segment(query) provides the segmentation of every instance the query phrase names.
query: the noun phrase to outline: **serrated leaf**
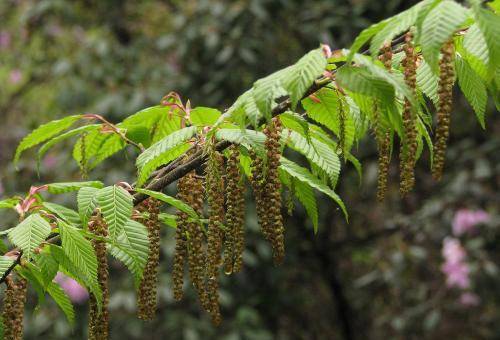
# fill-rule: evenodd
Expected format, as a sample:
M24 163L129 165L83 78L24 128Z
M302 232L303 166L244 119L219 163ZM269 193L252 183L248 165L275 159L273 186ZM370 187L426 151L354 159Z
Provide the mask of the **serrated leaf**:
M108 227L108 233L111 240L115 240L118 235L120 234L123 227L127 221L131 218L133 207L133 198L131 194L123 188L115 185L98 190L100 191L96 195L97 202L101 209L101 212Z
M456 68L459 85L466 98L473 108L477 118L483 129L485 128L484 116L488 97L486 87L479 75L474 72L467 62L458 56L456 57Z
M124 119L120 126L128 129L129 127L138 125L143 126L148 128L152 128L158 121L162 116L168 115L169 109L165 106L156 105L158 106L149 107L142 110Z
M318 212L316 198L313 191L311 187L299 180L294 180L294 191L295 195L305 208L308 215L312 222L313 226L314 233L316 234L318 230Z
M20 248L23 252L23 257L26 257L29 261L32 256L34 249L38 247L49 235L51 231L50 224L38 214L31 214L17 226L10 231L8 235L11 242Z
M395 95L394 87L390 84L383 80L375 77L364 67L352 67L342 66L337 70L336 78L342 87L351 91L364 95L375 97L387 104L394 103Z
M42 280L45 288L52 282L56 275L59 269L59 263L51 256L50 252L44 251L35 257L36 263L40 269L40 272L42 276Z
M215 136L217 140L226 140L236 144L240 144L250 149L258 149L262 150L263 148L266 137L263 133L258 131L247 129L218 129Z
M149 196L166 203L189 215L191 218L199 219L198 215L192 207L182 201L170 196L160 192L144 189L137 188L136 191L139 193Z
M485 38L489 53L489 70L493 73L500 65L500 44L499 40L500 32L500 15L497 14L480 6L480 2L473 2L473 7L474 16L479 27Z
M292 71L288 72L283 75L283 85L286 91L290 94L291 106L293 110L317 78L321 76L325 70L327 63L327 61L321 48L319 48L309 52L300 59L293 67Z
M64 253L71 262L82 275L85 283L90 289L95 296L100 305L102 301L102 293L97 278L97 258L93 248L91 242L84 237L80 230L65 223L59 223L60 232L62 243L62 248ZM74 270L76 268L70 268Z
M149 254L149 245L148 232L145 226L138 222L129 219L114 243L108 245L111 254L126 265L129 270L134 274L136 284L138 284L142 278L142 274L147 262Z
M101 188L103 187L103 183L99 181L88 181L84 182L70 182L52 183L47 185L47 189L49 193L55 194L59 194L72 192L80 190L81 188L88 187Z
M272 107L276 104L275 100L280 97L286 96L287 94L284 87L284 81L286 76L294 72L292 65L277 71L255 82L250 93L253 97L255 103L262 116L270 119Z
M152 171L153 171L159 166L179 156L180 153L185 151L187 142L185 143L188 139L192 138L196 132L196 127L190 126L174 132L157 142L140 154L136 161L136 165L139 171L138 182L139 186L143 184L148 178Z
M338 204L343 212L346 219L348 218L348 215L345 206L343 202L337 194L327 186L320 181L320 180L310 173L308 169L304 168L289 160L282 156L280 162L281 162L280 169L284 171L294 178L329 196L333 200Z
M90 170L94 168L105 160L124 148L127 145L123 138L117 134L110 134L105 139L100 146L93 155L92 159L89 158L88 165L88 169Z
M434 73L432 71L430 67L427 62L423 61L422 62L417 69L416 74L416 80L418 88L431 100L437 108L438 102L438 98L437 93L438 89L439 77Z
M450 0L444 0L435 7L430 12L425 18L422 25L421 44L423 56L428 63L432 70L436 73L438 72L438 66L439 52L444 43L448 41L456 30L462 25L467 18L467 10L459 4Z
M14 264L14 260L6 256L0 256L0 277L4 277L3 276L8 269Z
M347 63L351 62L354 54L358 52L360 48L368 42L372 37L383 29L387 24L389 20L385 20L378 23L372 25L362 31L355 39L349 50L349 54L347 56Z
M79 215L81 220L84 227L86 226L89 219L97 205L96 199L96 195L99 189L92 187L83 187L78 191L77 198L77 202Z
M75 317L73 306L70 299L64 291L59 285L54 282L50 282L47 288L47 291L49 294L64 313L70 325L74 325Z
M83 116L80 115L72 115L59 120L55 120L40 126L25 137L21 141L16 151L13 163L16 165L22 153L22 152L32 147L44 142L54 136L67 129L78 120Z
M55 203L47 202L43 202L43 206L47 209L52 213L63 219L67 222L69 223L77 226L81 224L81 220L79 214L75 211L62 205L57 204Z
M216 109L207 107L197 107L192 109L189 116L192 124L196 126L202 127L207 126L211 126L215 124L221 115L220 111Z
M61 142L74 136L79 135L83 133L95 130L101 126L100 124L91 124L93 125L88 125L77 128L66 132L58 136L51 139L43 145L38 151L38 164L40 161L48 150L57 144Z

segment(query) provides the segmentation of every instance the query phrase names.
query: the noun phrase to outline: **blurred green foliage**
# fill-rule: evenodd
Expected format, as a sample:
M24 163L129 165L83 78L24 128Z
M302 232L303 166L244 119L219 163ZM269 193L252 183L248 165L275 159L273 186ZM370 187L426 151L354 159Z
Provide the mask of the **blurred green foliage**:
M360 187L354 170L349 170L338 188L350 208L351 222L348 226L325 198L321 203L320 233L315 237L303 211L297 210L292 218L287 218L287 256L284 266L273 268L270 251L259 235L254 210L247 213L249 233L244 272L223 280L221 291L224 323L215 329L199 308L192 290L188 289L188 298L179 304L173 301L169 274L173 249L173 231L164 230L159 315L154 322L144 323L135 318L135 296L132 282L118 263L112 262L111 333L113 339L313 339L460 338L473 339L498 337L500 316L498 287L500 283L498 271L500 155L500 121L497 114L487 117L487 131L480 129L470 108L458 99L448 165L443 183L437 186L430 178L426 160L421 161L417 173L417 190L402 202L395 183L385 204L375 204L376 156L370 142L360 146L358 155L365 164L363 182ZM36 175L35 158L24 157L17 173L10 164L16 144L27 131L43 122L69 114L88 112L103 114L111 120L117 120L142 108L157 103L164 94L174 90L197 105L226 107L256 79L294 61L321 42L330 44L334 49L348 46L356 34L371 23L392 15L414 4L406 1L322 0L305 2L290 0L181 1L59 0L5 0L0 3L0 195L26 191L32 183L80 178L68 149L57 149L45 158L40 177ZM478 233L463 240L470 257L474 291L481 298L477 307L464 307L457 302L461 292L446 288L440 252L443 238L451 233L451 221L458 208L482 208L493 217ZM84 339L86 335L86 306L78 309L77 324L72 331L53 303L36 310L28 309L26 320L26 339ZM109 183L132 179L133 165L123 156L117 156L97 169L93 176ZM397 181L397 166L393 165L392 178ZM13 218L1 215L7 225Z

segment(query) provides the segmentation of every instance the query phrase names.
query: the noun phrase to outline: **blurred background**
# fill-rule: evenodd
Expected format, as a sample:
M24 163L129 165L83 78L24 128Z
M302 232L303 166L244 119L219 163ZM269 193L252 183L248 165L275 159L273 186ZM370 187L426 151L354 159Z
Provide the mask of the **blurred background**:
M247 211L248 242L243 272L221 280L221 301L224 320L220 328L213 327L207 315L201 312L192 289L187 288L187 297L180 303L173 301L170 276L173 247L173 230L163 229L159 313L155 322L143 323L135 317L135 297L131 277L118 262L111 262L111 339L500 339L500 222L500 117L490 104L486 130L482 130L464 99L457 96L454 106L451 140L443 182L434 183L429 173L428 154L424 154L417 168L417 189L402 201L398 194L398 164L392 162L390 191L385 202L376 203L376 155L373 139L362 142L354 153L364 163L361 183L352 166L344 169L338 189L350 212L351 220L347 225L333 203L320 195L320 229L315 236L303 210L299 206L292 217L286 217L287 261L280 267L273 266L269 247L259 234L253 207ZM41 123L70 114L98 113L115 122L145 107L157 104L163 95L174 90L196 105L225 108L255 80L293 62L320 43L328 43L334 49L347 47L364 27L414 5L414 1L326 0L303 1L291 0L171 0L1 0L0 9L0 198L26 192L31 184L80 179L76 164L71 161L71 146L57 148L45 157L38 177L34 152L24 156L16 172L11 163L17 143L27 132ZM25 318L25 339L86 339L87 297L67 282L66 289L76 303L77 323L72 329L52 301L35 310L35 293L30 296ZM122 180L133 182L134 164L122 154L101 165L90 175L109 184ZM16 217L8 212L0 212L1 229L11 227ZM56 197L63 204L74 205L74 196Z

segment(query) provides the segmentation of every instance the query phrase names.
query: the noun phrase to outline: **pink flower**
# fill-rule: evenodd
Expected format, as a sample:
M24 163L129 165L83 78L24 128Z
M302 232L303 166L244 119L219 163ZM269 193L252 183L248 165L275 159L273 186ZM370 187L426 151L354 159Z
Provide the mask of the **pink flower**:
M87 290L83 287L75 280L65 275L60 272L58 272L55 278L55 280L61 287L66 293L72 302L80 304L86 301L89 296Z
M21 70L17 69L15 69L11 71L9 76L9 80L11 84L15 84L19 83L22 79L22 74Z
M10 46L11 40L11 36L9 32L5 31L1 31L0 34L0 50L5 49L6 49Z
M488 213L483 210L479 210L475 211L466 209L459 209L455 214L453 219L452 224L453 235L458 236L462 235L466 233L471 233L475 231L475 227L477 224L484 223L488 221L490 217Z
M461 294L459 298L459 303L465 307L473 307L479 305L480 301L480 300L479 296L474 293L470 292L465 292Z
M445 259L445 263L443 264L441 269L446 276L446 283L448 287L455 287L465 289L470 286L470 269L468 265L465 261L467 256L465 250L461 245L459 239L448 237L444 239L443 244L442 254Z

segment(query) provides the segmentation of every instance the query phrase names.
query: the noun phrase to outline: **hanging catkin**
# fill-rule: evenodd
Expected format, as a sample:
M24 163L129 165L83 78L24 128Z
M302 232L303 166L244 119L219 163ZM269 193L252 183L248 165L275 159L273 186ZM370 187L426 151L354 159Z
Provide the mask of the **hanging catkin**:
M27 281L23 278L15 280L8 276L5 281L7 287L5 291L3 311L2 315L3 321L4 340L23 340L23 328L24 306L26 301L27 291Z
M230 154L227 162L226 169L227 188L226 189L226 205L227 209L226 216L226 230L225 241L224 264L224 268L226 275L235 272L239 272L242 266L242 257L245 243L244 236L244 219L245 209L244 200L245 188L242 174L239 165L239 152L236 146L230 148Z
M205 268L206 256L204 246L204 236L202 227L198 222L186 220L188 215L184 214L179 218L183 219L182 223L187 232L187 254L189 273L190 279L198 295L198 297L203 308L208 311L209 309L209 302L206 289L205 280ZM203 210L203 199L204 195L203 180L196 176L195 172L192 171L179 180L179 198L194 209L198 215L202 216Z
M179 212L177 215L177 225L175 239L175 246L173 262L172 278L174 298L178 301L182 299L183 295L184 267L185 262L187 258L187 231L188 215L184 212ZM178 193L177 194L177 198L183 200L184 194L188 189L185 183L184 177L179 180L177 186Z
M438 91L439 101L437 113L437 123L436 134L434 144L434 158L432 170L432 175L435 180L441 180L445 159L445 155L449 134L450 120L452 105L452 89L454 81L454 69L453 65L454 61L454 48L453 41L448 41L441 49L442 56L439 64L440 72L440 77L438 87Z
M103 241L93 239L92 243L98 262L98 266L97 279L102 292L102 310L99 312L97 301L94 295L90 293L89 302L90 300L89 321L89 340L101 340L108 339L109 333L109 313L108 308L109 300L108 277L108 266L106 252L106 243ZM107 237L108 233L107 226L100 215L94 215L88 225L88 230L95 235L101 237Z
M209 217L207 235L208 240L207 245L207 292L210 303L209 311L212 317L213 324L219 325L221 321L221 317L219 304L218 281L218 270L221 263L221 253L223 237L222 231L224 219L224 199L223 158L221 154L212 149L209 154L209 158L206 167L206 185L207 197L209 208Z
M157 307L157 296L158 274L160 251L160 223L158 218L160 205L161 205L160 201L150 198L143 202L143 209L148 212L148 217L144 222L145 225L148 231L149 247L149 253L147 262L143 272L143 277L140 283L138 291L138 318L144 320L152 320L155 315Z
M400 150L400 191L402 195L405 195L412 190L415 182L414 171L417 148L417 144L416 115L413 111L412 106L408 98L405 98L403 110L403 125L404 131L403 144ZM405 36L405 44L403 47L405 54L402 64L404 68L404 76L405 82L413 95L415 96L417 59L412 42L412 33L408 32Z
M390 160L390 155L391 135L387 128L383 125L381 116L380 107L376 101L374 104L374 118L375 122L374 127L378 151L378 157L377 200L382 201L384 200L387 190L388 173ZM392 50L390 44L385 44L381 50L380 58L386 69L390 71L392 67Z

